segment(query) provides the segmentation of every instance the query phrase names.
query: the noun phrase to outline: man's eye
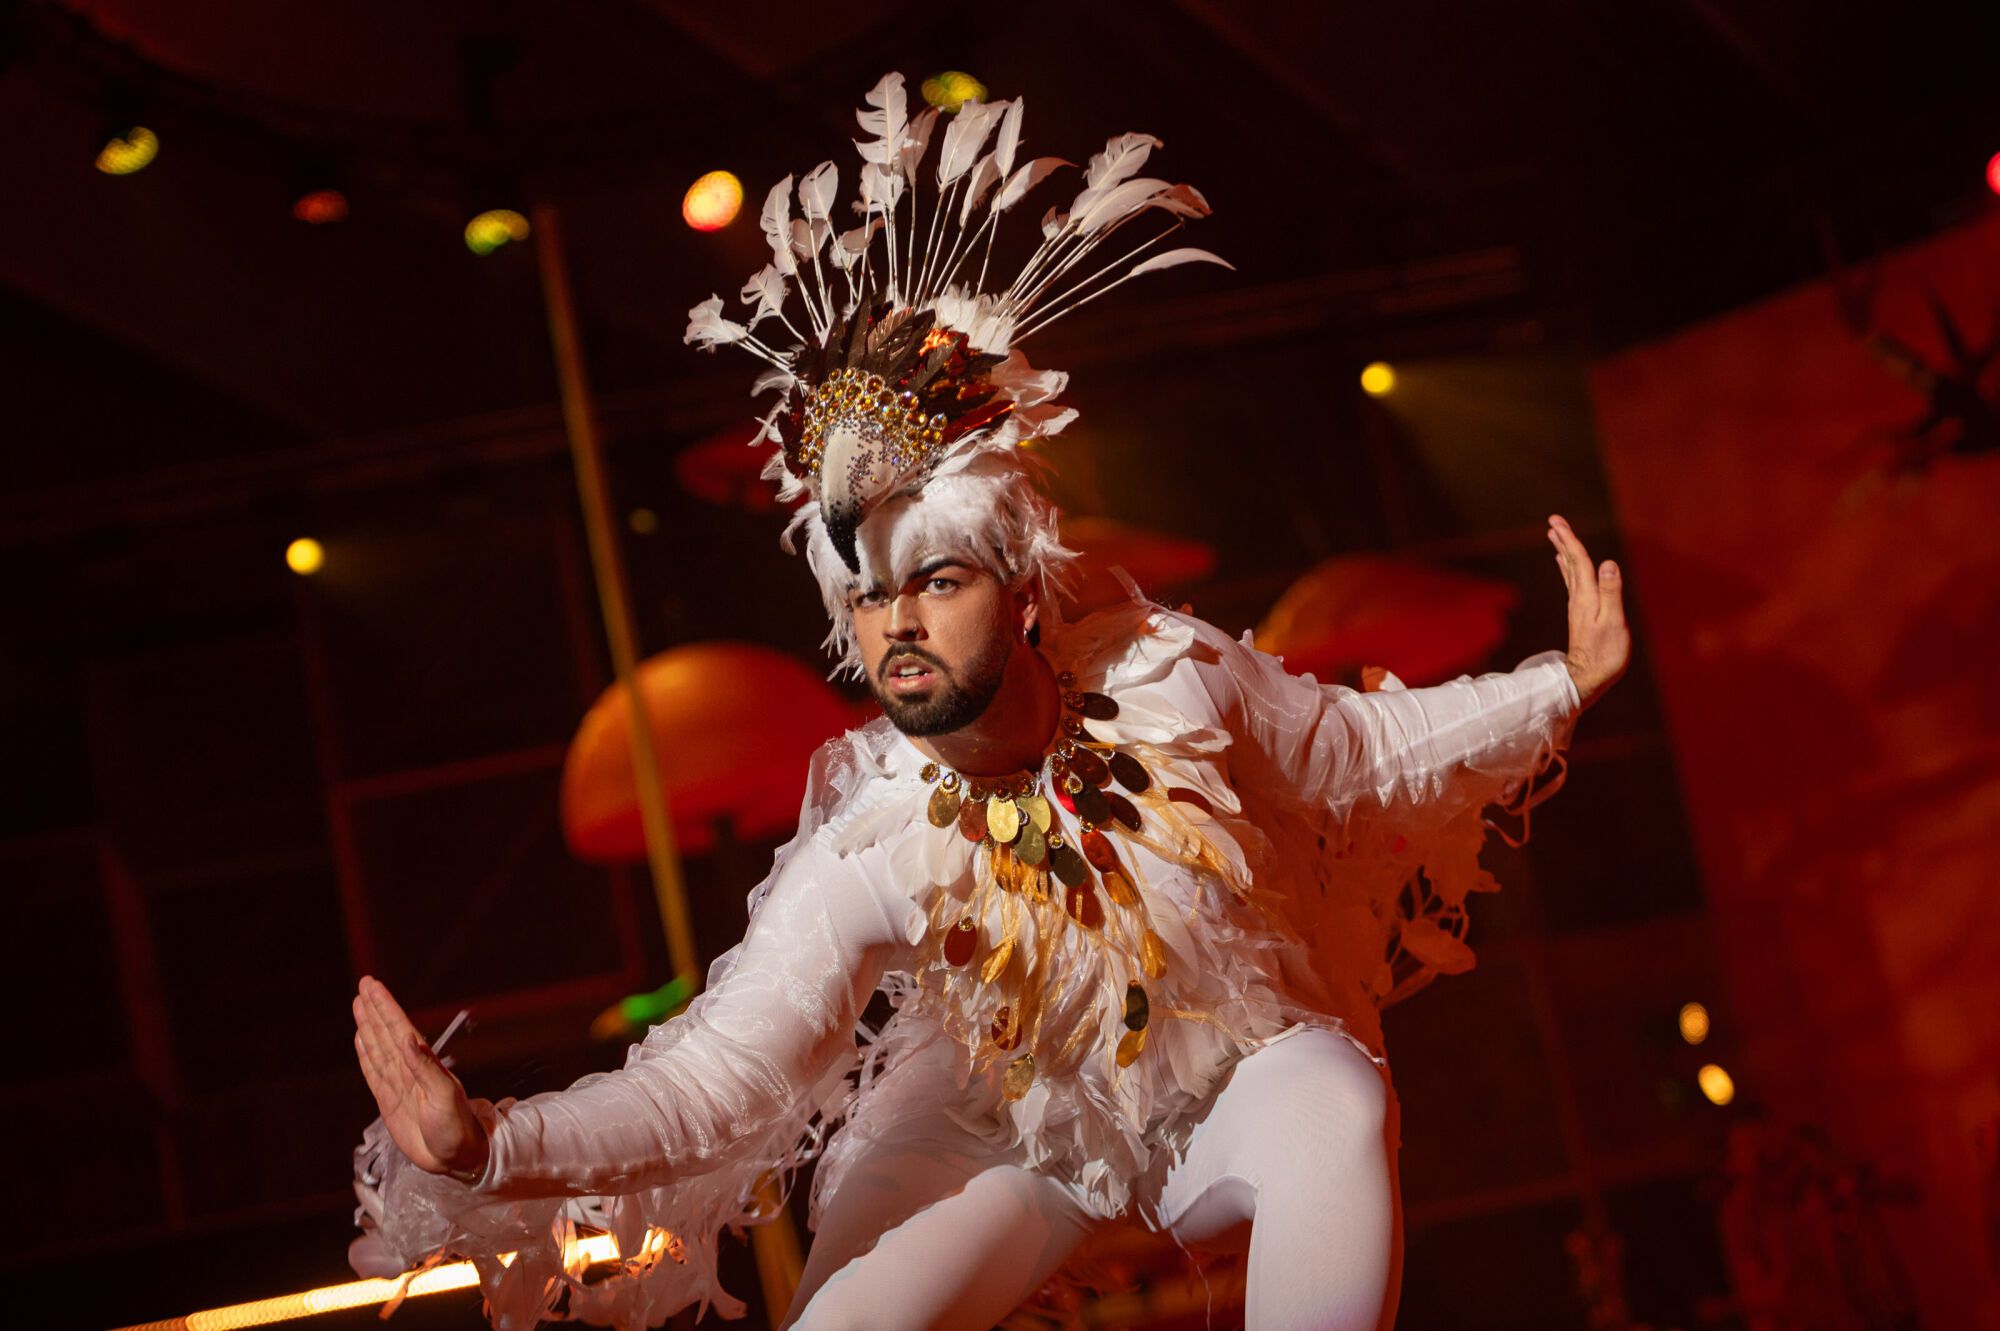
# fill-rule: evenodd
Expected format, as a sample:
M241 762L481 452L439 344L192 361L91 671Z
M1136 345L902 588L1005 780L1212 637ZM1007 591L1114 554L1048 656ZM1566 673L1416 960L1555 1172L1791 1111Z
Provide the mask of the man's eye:
M865 592L856 596L852 606L857 609L878 607L885 602L886 598L885 594L879 590Z
M930 579L928 583L928 590L934 593L954 591L960 584L955 578L941 576Z

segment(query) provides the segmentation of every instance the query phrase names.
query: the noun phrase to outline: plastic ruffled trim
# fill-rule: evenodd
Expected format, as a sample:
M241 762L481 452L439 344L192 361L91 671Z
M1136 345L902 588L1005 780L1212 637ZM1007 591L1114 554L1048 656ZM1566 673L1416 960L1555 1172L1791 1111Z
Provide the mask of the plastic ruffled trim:
M525 1331L548 1319L566 1319L639 1331L694 1303L730 1319L743 1315L746 1306L721 1286L716 1267L721 1232L765 1221L798 1168L815 1157L868 1078L853 1054L839 1059L811 1085L784 1092L740 1117L706 1160L669 1184L612 1196L518 1199L500 1197L414 1167L391 1140L381 1119L370 1125L355 1155L356 1220L363 1231L349 1255L360 1274L389 1277L455 1256L474 1262L495 1331ZM749 897L753 922L765 907L771 885L798 848L833 833L832 820L869 802L855 798L880 772L844 739L827 746L815 757L799 837L780 851L772 874ZM707 998L736 969L737 949L712 965L706 991L681 1018L654 1028L628 1057L628 1064L664 1053L700 1030ZM621 1253L639 1255L610 1277L596 1270L590 1283L563 1257L580 1227L613 1234ZM592 1075L570 1089L579 1092L606 1079ZM515 1102L503 1100L492 1119Z

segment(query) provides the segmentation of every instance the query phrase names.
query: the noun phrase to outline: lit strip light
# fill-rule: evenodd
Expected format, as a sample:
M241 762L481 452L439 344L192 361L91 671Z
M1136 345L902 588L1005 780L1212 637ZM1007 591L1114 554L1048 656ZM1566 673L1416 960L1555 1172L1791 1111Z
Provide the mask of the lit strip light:
M298 1293L191 1313L186 1316L123 1328L117 1331L231 1331L385 1303L399 1296L414 1297L474 1287L479 1281L472 1262L463 1261L431 1268L412 1277L365 1279ZM579 1240L568 1247L566 1265L570 1270L616 1259L620 1255L614 1237L604 1233ZM655 1231L649 1234L641 1259L653 1257L666 1248L665 1231ZM510 1264L516 1254L509 1253L501 1256L502 1264Z

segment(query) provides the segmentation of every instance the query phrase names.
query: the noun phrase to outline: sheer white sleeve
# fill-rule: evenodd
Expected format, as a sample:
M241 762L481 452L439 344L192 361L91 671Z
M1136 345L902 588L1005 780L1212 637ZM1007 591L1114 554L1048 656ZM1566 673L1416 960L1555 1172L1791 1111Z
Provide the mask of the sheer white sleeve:
M1563 771L1535 786L1545 767L1562 762L1581 704L1560 652L1539 653L1511 672L1465 677L1434 687L1364 693L1287 674L1279 661L1211 630L1191 659L1230 736L1230 777L1245 798L1305 819L1307 836L1289 839L1296 849L1286 910L1350 1029L1375 1048L1382 1039L1376 1010L1409 995L1437 976L1473 968L1468 896L1500 887L1479 861L1487 832L1498 829L1515 845L1527 839L1527 811L1561 787ZM1519 814L1518 833L1488 817L1495 803Z
M857 1015L880 979L892 940L885 917L843 861L801 854L779 871L747 934L712 989L633 1049L623 1070L505 1107L492 1131L490 1163L475 1190L497 1197L612 1194L634 1191L710 1170L777 1125L803 1126L798 1111L819 1079L853 1050Z
M1487 803L1511 797L1516 785L1539 772L1569 742L1581 701L1559 651L1541 652L1510 672L1496 672L1420 689L1393 688L1369 694L1289 675L1279 660L1217 634L1211 641L1215 653L1197 657L1197 668L1240 746L1231 763L1236 778L1258 793L1289 804L1329 806L1343 815L1358 804L1386 808L1402 805Z
M855 1030L861 1009L903 944L899 927L855 866L811 834L806 825L753 896L746 938L711 968L708 987L683 1014L651 1031L619 1071L585 1078L569 1088L497 1107L486 1173L472 1186L416 1170L374 1124L356 1159L364 1238L354 1256L366 1274L388 1274L448 1254L477 1261L497 1326L530 1326L562 1299L571 1317L588 1307L621 1324L638 1313L651 1323L691 1301L713 1302L726 1313L740 1306L715 1283L714 1246L718 1230L758 1218L758 1186L814 1154L813 1120L838 1116L856 1058ZM628 1257L652 1245L656 1261L634 1279L582 1283L563 1271L562 1240L577 1219L612 1230Z

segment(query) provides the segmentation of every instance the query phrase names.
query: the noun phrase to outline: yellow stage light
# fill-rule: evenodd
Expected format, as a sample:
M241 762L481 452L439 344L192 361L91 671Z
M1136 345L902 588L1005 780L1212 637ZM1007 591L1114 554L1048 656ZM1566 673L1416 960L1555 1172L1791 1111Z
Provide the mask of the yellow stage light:
M1704 1095L1715 1105L1726 1106L1733 1101L1735 1093L1734 1083L1729 1073L1718 1064L1710 1063L1702 1066L1697 1074L1698 1083Z
M525 241L530 236L530 225L526 217L513 209L490 209L472 218L465 227L464 236L468 248L477 255L487 255L511 242Z
M322 545L313 538L303 537L293 540L287 547L285 556L287 565L297 574L309 576L320 571L325 561L325 553Z
M1368 365L1361 371L1360 382L1363 391L1372 396L1381 397L1393 392L1396 382L1396 375L1391 366L1384 362L1377 361Z
M123 1331L229 1331L385 1303L399 1295L411 1298L472 1287L479 1283L474 1265L464 1261L431 1268L408 1278L360 1280L299 1293L192 1313L182 1317L119 1329ZM577 1241L568 1248L566 1266L577 1269L617 1259L620 1255L615 1239L606 1233ZM673 1240L664 1230L650 1229L636 1261L651 1262L672 1254ZM515 1254L502 1254L501 1263L510 1265Z
M968 73L956 70L948 70L923 81L921 93L928 103L945 111L956 112L966 101L985 101L988 91L985 85Z
M159 140L153 131L143 126L132 126L110 136L99 151L95 161L96 169L108 175L129 175L143 169L155 159L159 150Z
M1691 1002L1681 1008L1679 1014L1679 1028L1682 1038L1690 1045L1699 1045L1707 1038L1711 1028L1710 1016L1705 1006L1697 1002Z
M743 188L739 179L729 171L717 170L703 175L686 192L683 202L683 217L689 226L699 231L712 232L727 226L737 217L743 200Z

